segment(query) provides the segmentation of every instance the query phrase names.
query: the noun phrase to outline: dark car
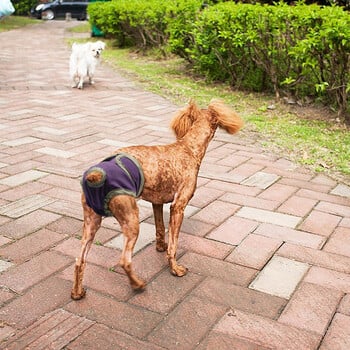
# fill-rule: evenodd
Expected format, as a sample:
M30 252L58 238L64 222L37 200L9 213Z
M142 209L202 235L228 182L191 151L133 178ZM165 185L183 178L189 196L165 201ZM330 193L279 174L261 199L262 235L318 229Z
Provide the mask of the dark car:
M31 16L40 19L53 20L51 19L66 17L66 13L70 13L72 18L76 18L79 20L83 20L87 19L87 14L86 10L88 5L88 0L48 0L40 3L31 9Z

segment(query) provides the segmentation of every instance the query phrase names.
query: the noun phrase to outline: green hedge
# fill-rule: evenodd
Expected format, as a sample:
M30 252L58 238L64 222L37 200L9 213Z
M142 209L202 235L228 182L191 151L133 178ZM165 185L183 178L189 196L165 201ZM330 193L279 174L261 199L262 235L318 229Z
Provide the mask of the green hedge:
M30 9L35 6L38 2L38 0L12 0L13 5L15 9L15 11L14 15L27 15L30 13Z
M282 3L275 6L221 3L202 12L193 32L194 45L187 47L195 67L209 78L229 81L232 86L249 88L259 91L274 91L278 97L282 95L293 95L298 98L311 97L317 98L327 104L337 105L341 114L346 115L348 107L349 71L350 65L350 15L338 7L320 7L316 5L298 4L292 7Z
M294 96L299 99L312 98L335 107L349 120L348 103L350 56L350 15L341 8L334 6L322 7L297 3L294 7L281 3L274 6L258 4L241 4L233 2L221 2L204 7L201 0L150 0L146 2L141 0L116 0L105 3L92 3L88 8L91 22L109 36L116 39L119 45L131 45L147 49L151 47L161 48L164 53L170 51L183 57L191 63L195 69L209 79L229 82L233 87L259 91L273 91L277 97Z

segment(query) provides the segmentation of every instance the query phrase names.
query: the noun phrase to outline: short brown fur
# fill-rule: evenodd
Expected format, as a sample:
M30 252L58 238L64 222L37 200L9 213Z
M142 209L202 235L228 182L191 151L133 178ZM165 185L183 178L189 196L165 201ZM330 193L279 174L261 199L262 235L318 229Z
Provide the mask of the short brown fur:
M184 276L187 272L187 268L178 264L176 258L179 232L183 219L185 208L195 191L199 168L209 143L214 136L217 127L221 127L231 134L236 133L243 125L242 121L239 116L219 100L213 100L206 109L199 109L193 101L183 110L177 113L170 124L178 139L172 144L156 146L134 146L121 149L117 151L131 155L138 160L144 172L145 182L140 198L152 203L155 221L156 233L156 249L161 252L166 251L171 273L177 276ZM145 287L145 282L134 273L131 263L133 251L139 232L139 212L135 197L126 195L120 195L114 197L110 202L109 208L120 225L125 239L120 264L124 269L129 279L132 289L141 290ZM87 256L97 231L101 225L102 217L96 213L87 205L84 194L82 194L82 202L84 218L82 244L80 256L76 260L73 289L71 295L76 300L85 296L85 290L82 285ZM163 218L163 203L171 203L168 236L168 243L165 242L165 228ZM99 177L92 173L89 181L98 181Z

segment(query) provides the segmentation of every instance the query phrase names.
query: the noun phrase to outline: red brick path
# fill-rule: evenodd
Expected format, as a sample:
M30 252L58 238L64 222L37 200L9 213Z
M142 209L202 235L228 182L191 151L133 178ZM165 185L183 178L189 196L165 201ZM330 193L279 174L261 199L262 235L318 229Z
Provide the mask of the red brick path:
M266 153L251 140L218 132L208 151L201 168L197 191L186 211L179 244L179 261L190 269L188 275L182 278L173 277L169 272L165 255L155 251L152 211L149 204L140 201L141 236L134 259L135 270L148 282L147 290L140 294L133 293L124 274L117 265L120 254L121 239L118 225L110 218L105 220L89 256L85 280L88 295L82 301L71 301L70 294L74 262L79 250L82 219L79 177L84 169L121 146L132 144L165 144L175 139L168 129L170 118L178 107L163 98L143 90L105 65L97 71L96 84L81 91L70 88L68 73L69 48L64 39L73 35L64 30L76 22L53 21L0 34L0 349L145 349L250 350L254 349L345 350L350 349L350 188L325 176L311 173L276 155Z

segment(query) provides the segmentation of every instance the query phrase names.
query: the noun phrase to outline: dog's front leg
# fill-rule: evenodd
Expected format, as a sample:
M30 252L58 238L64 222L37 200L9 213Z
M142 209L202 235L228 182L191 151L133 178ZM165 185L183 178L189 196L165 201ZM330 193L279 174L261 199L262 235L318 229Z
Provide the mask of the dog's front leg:
M169 264L172 274L173 274L179 277L183 276L187 273L188 269L185 267L177 264L176 257L177 248L178 242L178 238L180 230L184 215L184 210L187 203L180 203L180 201L176 201L175 203L173 202L170 208L169 236L168 248L167 253Z
M163 204L152 204L155 222L156 230L156 250L160 252L162 252L166 251L168 246L166 242L165 241L165 229L163 217Z
M78 300L84 297L86 292L82 284L84 272L85 269L87 256L93 242L95 235L101 224L102 217L94 212L87 204L84 195L82 195L82 202L84 214L84 218L83 231L81 251L79 258L76 259L76 263L75 267L73 287L71 292L71 296L73 300Z

